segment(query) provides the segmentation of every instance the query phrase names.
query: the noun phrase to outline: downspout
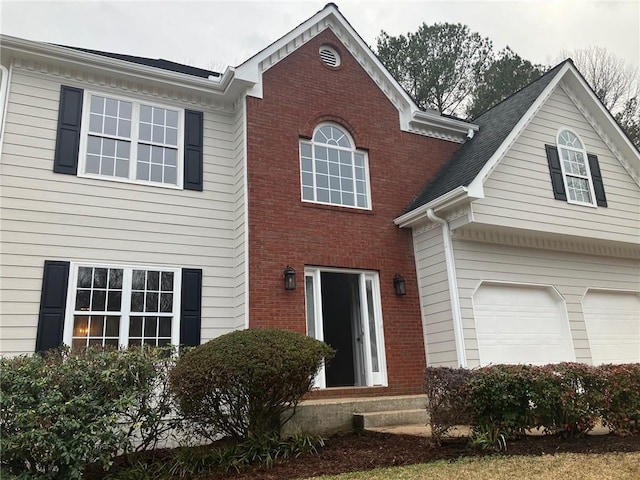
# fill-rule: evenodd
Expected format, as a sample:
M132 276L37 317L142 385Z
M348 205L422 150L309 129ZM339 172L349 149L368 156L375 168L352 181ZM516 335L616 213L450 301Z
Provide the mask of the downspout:
M448 222L442 218L436 216L432 208L430 208L426 211L428 219L442 226L443 240L444 247L451 306L453 319L454 333L458 363L459 367L467 368L467 364L461 313L458 291L453 249L451 234Z
M6 113L8 101L8 90L10 73L8 69L4 65L0 65L0 73L1 77L0 82L0 154L1 156L1 151L4 140L4 130Z

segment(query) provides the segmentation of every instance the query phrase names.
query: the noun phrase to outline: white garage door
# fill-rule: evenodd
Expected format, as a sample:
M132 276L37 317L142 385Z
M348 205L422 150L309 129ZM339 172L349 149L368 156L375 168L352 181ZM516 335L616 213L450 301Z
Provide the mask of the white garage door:
M542 364L570 361L575 361L575 354L572 343L564 303L556 292L552 288L493 284L482 284L474 294L473 299L480 361L481 365L504 363L513 364L517 363Z
M588 291L583 300L583 310L592 356L593 364L612 363L623 363L640 362L640 295L635 293L592 291Z

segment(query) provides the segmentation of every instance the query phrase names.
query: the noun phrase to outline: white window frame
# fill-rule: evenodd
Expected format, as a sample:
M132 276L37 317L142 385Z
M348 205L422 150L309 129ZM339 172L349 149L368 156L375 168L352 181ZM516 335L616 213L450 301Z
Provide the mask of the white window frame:
M302 202L334 206L364 210L372 210L371 189L368 154L366 151L358 150L355 146L355 142L347 130L342 126L338 124L329 122L324 122L316 126L311 139L300 139L299 144L300 192ZM325 202L317 200L318 194L315 149L316 145L323 146L340 151L346 151L351 153L352 159L352 167L354 186L354 205L349 205L341 203ZM326 126L330 126L339 129L346 136L350 143L350 148L343 147L322 143L318 143L313 140L318 130ZM302 145L310 145L311 151L313 186L314 200L304 199L304 191L302 163ZM362 207L357 205L357 195L355 183L355 161L354 156L356 153L362 155L364 160L364 179L366 190L366 197L367 207Z
M131 312L131 283L133 270L157 271L170 272L174 273L173 286L173 321L171 327L171 345L179 345L180 336L181 278L181 268L153 265L107 264L95 262L70 262L70 272L67 289L67 297L63 335L63 343L68 346L72 345L78 273L80 267L119 269L123 269L123 285L121 303L119 333L119 339L118 343L120 348L127 348L129 344L129 332ZM145 316L144 312L134 312L134 316Z
M386 355L381 300L381 293L378 272L324 267L305 267L304 275L305 279L304 285L305 291L305 317L307 310L307 302L306 279L311 276L313 282L313 299L314 331L310 332L307 328L307 335L324 342L322 300L321 274L325 272L348 274L354 274L359 276L359 285L361 316L363 322L368 322L368 309L366 293L366 282L370 281L372 285L373 304L378 355L378 372L372 372L371 347L369 330L368 325L363 325L364 342L365 378L366 387L381 386L388 386ZM325 367L323 363L314 380L314 387L322 389L327 388L326 384ZM305 323L308 327L309 323L308 317Z
M592 176L590 170L589 162L584 142L576 132L569 128L563 127L558 130L556 137L556 143L558 151L558 156L561 168L564 185L567 199L567 203L597 208ZM569 151L581 153L585 162L586 176L567 172L564 164L564 160L562 156L562 149ZM579 178L587 181L591 198L591 202L585 202L572 199L570 193L567 177ZM566 131L574 135L582 145L582 149L581 149L560 144L560 134Z
M184 109L143 99L98 91L85 90L84 93L80 134L78 176L88 178L133 184L140 184L175 189L183 189L184 165ZM132 103L131 135L129 139L130 145L129 174L128 178L89 173L86 172L87 150L89 131L90 111L91 99L93 95L115 100L128 102ZM139 141L140 111L141 105L175 111L178 115L177 138L177 160L176 185L160 182L141 180L137 179L137 148ZM101 137L127 140L127 138L108 135Z

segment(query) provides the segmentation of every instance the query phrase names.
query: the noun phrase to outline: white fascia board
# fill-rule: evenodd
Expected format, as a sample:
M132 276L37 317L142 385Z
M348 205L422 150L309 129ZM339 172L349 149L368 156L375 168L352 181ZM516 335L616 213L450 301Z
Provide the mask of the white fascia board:
M411 227L420 222L431 222L427 217L427 210L439 211L461 203L464 203L482 197L477 197L469 195L468 188L464 186L460 186L423 205L394 219L394 224L401 228Z
M573 68L572 63L567 62L544 89L533 104L529 108L492 156L483 167L473 181L469 184L469 190L476 192L481 190L486 179L522 132L549 97L567 71Z
M186 88L204 93L218 95L224 95L231 90L238 90L230 88L235 76L234 69L228 67L220 77L201 78L181 73L134 63L118 59L64 47L4 35L0 35L0 46L4 52L11 52L20 57L24 56L45 59L85 69L92 68L104 71L124 74L144 80L153 80L181 88Z

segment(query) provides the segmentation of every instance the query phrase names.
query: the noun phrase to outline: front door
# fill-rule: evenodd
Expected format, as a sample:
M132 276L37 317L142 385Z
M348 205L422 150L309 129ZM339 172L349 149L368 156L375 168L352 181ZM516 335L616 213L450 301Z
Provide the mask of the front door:
M306 268L305 273L306 305L307 315L307 331L310 336L324 341L336 350L335 358L319 372L315 385L323 387L368 386L386 384L386 370L384 364L384 349L378 278L377 273L313 268Z

